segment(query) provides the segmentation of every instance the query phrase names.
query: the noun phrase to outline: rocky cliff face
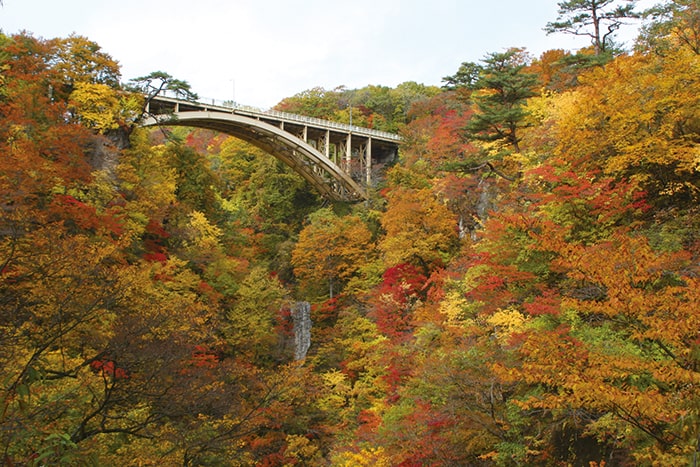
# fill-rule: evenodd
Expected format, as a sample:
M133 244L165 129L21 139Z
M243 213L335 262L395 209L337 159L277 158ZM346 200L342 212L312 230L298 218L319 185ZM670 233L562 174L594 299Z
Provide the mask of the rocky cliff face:
M103 134L96 134L92 137L86 150L86 157L93 170L106 172L111 178L115 178L115 171L121 151L129 147L129 136L127 131L123 129L119 129Z
M295 351L295 360L303 360L305 357L311 343L311 331L312 323L310 313L310 304L305 301L301 302L297 302L292 311Z

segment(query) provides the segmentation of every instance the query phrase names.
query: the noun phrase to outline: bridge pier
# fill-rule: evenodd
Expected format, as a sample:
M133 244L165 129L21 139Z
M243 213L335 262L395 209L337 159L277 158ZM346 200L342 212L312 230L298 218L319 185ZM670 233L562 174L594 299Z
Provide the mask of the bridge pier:
M326 157L326 158L330 159L330 148L331 144L330 139L330 130L326 130L324 136L324 138L322 142L322 152Z
M371 187L371 180L372 158L372 138L368 136L366 147L366 183L367 187Z
M346 173L351 173L352 169L351 165L352 155L352 134L350 131L347 135L347 140L343 151L345 156L345 161L343 169Z
M363 179L367 186L370 186L372 182L372 168L373 164L372 141L372 136L359 136L350 132L342 139L332 142L330 130L325 130L315 138L311 138L308 127L305 126L293 134L312 146L324 155L328 159L338 164L338 155L342 161L340 165L345 172L350 174L356 179ZM331 148L333 148L333 157L331 157ZM284 130L284 124L279 127Z
M330 160L337 164L339 155L342 161L340 165L345 172L355 176L353 178L362 178L368 186L372 181L372 137L356 135L349 131L343 139L333 141L330 129L323 130L319 133L319 129L311 129L306 125L294 128L289 125L285 126L285 122L280 122L279 126L280 130L288 131L312 146ZM331 149L333 149L333 157L331 157Z

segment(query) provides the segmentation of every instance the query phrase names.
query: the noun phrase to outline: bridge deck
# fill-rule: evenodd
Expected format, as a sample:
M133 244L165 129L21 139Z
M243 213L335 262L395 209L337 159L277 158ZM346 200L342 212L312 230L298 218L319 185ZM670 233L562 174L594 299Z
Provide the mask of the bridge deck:
M249 106L212 100L210 104L204 100L196 101L185 101L171 97L157 96L150 103L150 112L156 114L164 110L193 111L208 111L232 113L262 120L271 120L293 124L300 124L324 130L338 131L345 134L350 133L357 136L370 137L377 141L391 142L395 144L401 142L401 137L396 134L358 126L290 113L271 110L263 110Z

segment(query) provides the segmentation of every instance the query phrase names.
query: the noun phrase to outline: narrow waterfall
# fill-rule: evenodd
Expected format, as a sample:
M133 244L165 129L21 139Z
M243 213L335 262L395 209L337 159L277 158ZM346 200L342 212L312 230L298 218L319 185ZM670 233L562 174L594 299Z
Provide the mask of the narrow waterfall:
M292 310L293 327L295 346L295 360L303 360L305 357L311 343L311 330L312 324L310 312L310 304L305 301L301 302L296 302L296 303Z

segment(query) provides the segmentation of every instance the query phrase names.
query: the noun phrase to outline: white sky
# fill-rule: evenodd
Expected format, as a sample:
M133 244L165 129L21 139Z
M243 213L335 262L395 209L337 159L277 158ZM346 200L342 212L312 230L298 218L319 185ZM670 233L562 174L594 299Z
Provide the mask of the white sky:
M523 47L536 56L552 48L574 49L588 45L587 39L559 34L547 36L541 28L557 17L557 0L153 0L4 0L0 11L0 29L6 34L27 31L40 38L66 37L73 33L89 38L120 63L124 81L156 71L163 71L188 82L200 97L234 100L243 104L269 108L284 98L317 86L330 89L343 85L350 89L373 85L395 86L401 82L410 81L439 86L443 77L454 74L463 61L478 61L488 53L502 51L512 46ZM651 6L653 0L641 0L639 7ZM632 39L635 33L630 28L625 38Z

